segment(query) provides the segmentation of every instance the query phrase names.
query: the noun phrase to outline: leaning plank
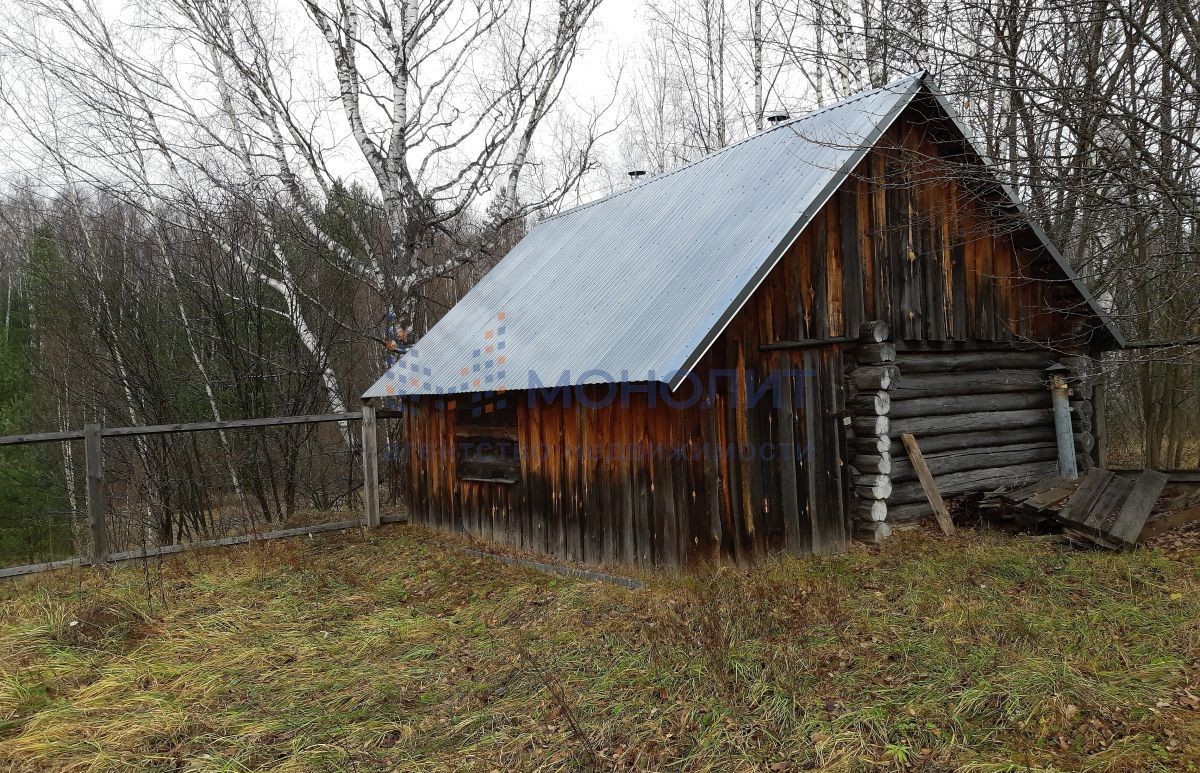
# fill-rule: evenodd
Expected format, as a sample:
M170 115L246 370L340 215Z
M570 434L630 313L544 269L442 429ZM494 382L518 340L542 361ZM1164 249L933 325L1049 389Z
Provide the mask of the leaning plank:
M1200 505L1171 512L1163 516L1146 522L1138 538L1138 542L1144 542L1168 531L1200 520Z
M914 436L910 433L902 433L901 438L906 448L911 463L916 473L940 527L945 535L951 535L955 532L953 523L943 501L933 476L927 466Z
M1100 533L1110 518L1114 518L1119 509L1133 488L1134 481L1114 476L1094 504L1082 525L1085 531L1092 533Z
M1128 545L1136 543L1151 512L1168 480L1167 475L1154 470L1146 470L1137 478L1131 491L1122 505L1114 523L1105 530L1106 536Z
M1095 469L1088 473L1074 493L1056 515L1058 519L1065 522L1083 524L1091 510L1113 477L1113 473L1100 469Z

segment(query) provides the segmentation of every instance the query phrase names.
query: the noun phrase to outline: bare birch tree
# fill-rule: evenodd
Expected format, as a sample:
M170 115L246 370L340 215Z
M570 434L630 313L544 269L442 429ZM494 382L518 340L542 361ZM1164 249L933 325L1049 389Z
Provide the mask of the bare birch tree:
M168 202L184 228L209 229L212 197L251 201L272 260L257 261L232 240L223 245L230 256L275 292L275 311L288 320L311 357L333 410L344 410L348 390L319 342L314 319L323 313L294 269L274 211L284 210L327 260L375 295L378 327L360 334L406 346L415 339L416 309L424 286L475 261L494 256L514 224L557 205L591 168L597 124L586 116L577 132L556 124L555 111L597 0L563 0L551 8L509 0L469 4L453 1L324 4L311 0L289 13L246 0L178 0L149 6L137 23L116 23L90 0L76 3L45 0L32 4L24 26L6 34L6 55L23 67L7 88L9 109L19 113L42 149L85 180L122 185L131 199L150 211ZM67 129L34 108L53 100L24 98L40 87L89 117ZM294 24L325 44L319 65L303 60L291 38ZM349 206L340 179L360 168L366 199ZM560 166L548 174L540 145L553 130L564 146L552 157ZM356 210L377 211L386 231L370 230ZM337 134L346 127L359 163L348 160ZM332 212L346 227L335 233L325 223ZM537 167L537 185L526 185L528 171Z

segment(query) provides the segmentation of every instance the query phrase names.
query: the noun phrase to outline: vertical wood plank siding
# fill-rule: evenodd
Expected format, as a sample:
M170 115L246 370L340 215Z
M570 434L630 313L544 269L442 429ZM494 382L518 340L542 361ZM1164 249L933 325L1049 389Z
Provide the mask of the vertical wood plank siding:
M442 398L408 398L407 438L410 454L412 517L433 526L583 562L666 566L709 559L745 563L774 550L826 553L844 549L848 538L842 350L836 346L784 352L762 352L761 344L856 334L862 321L885 319L897 338L921 342L1007 342L1015 338L1051 340L1068 330L1067 315L1053 306L1073 299L1055 290L1048 257L1019 241L939 159L940 150L919 118L897 122L811 222L703 358L694 373L707 388L715 372L731 372L709 400L673 405L639 391L595 408L581 403L576 393L550 400L523 392L509 393L518 406L522 478L513 484L460 480L454 467L454 412ZM789 397L748 406L744 397L782 365L793 371L780 384ZM581 391L594 406L610 387L590 386ZM690 398L694 386L684 383L678 398Z

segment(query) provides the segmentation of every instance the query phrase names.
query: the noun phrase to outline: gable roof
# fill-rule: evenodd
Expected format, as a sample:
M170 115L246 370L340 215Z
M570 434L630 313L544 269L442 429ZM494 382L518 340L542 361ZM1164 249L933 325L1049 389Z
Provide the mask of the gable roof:
M923 71L765 130L686 165L544 220L535 227L417 343L364 394L364 398L398 395L448 394L557 385L660 381L677 388L819 210L926 83ZM1051 253L1091 303L1067 264L1051 245Z

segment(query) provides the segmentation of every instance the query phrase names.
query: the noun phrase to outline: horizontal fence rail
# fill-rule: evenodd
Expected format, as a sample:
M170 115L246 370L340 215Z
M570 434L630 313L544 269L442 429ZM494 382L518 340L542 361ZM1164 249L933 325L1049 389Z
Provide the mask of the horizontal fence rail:
M116 427L100 427L98 433L100 437L125 437L249 428L283 426L303 424L357 421L363 419L364 411L329 414L188 423ZM83 440L86 436L86 429L82 431L65 431L6 436L0 437L0 446L75 440Z
M380 511L379 455L377 413L375 407L368 404L360 411L325 414L152 425L112 427L90 424L79 430L25 434L0 437L0 446L46 443L82 442L84 505L89 546L85 549L77 544L79 551L74 557L10 567L0 567L0 579L67 567L96 566L154 556L161 556L197 548L225 546L313 533L359 527L374 528L385 522L397 522L405 519L396 516L382 517ZM183 544L145 545L133 550L113 550L106 522L105 479L105 439L140 438L155 436L336 423L359 422L362 510L360 518L274 530L264 533L237 534ZM170 481L188 480L186 471L183 476L171 475ZM254 457L256 465L270 461ZM234 460L226 457L225 462L232 467ZM210 532L211 521L203 529ZM238 496L246 496L239 487ZM392 412L378 412L390 417ZM351 492L360 489L356 483ZM352 483L355 476L348 471ZM339 494L334 503L342 501Z
M109 554L106 560L108 564L168 555L198 549L231 546L241 544L359 528L364 526L361 520L351 520L284 529L258 534L241 535L192 543L185 545L175 544ZM4 579L58 569L87 567L94 563L89 558L73 558L20 566L0 568L0 579ZM381 524L408 523L407 516L381 516Z

